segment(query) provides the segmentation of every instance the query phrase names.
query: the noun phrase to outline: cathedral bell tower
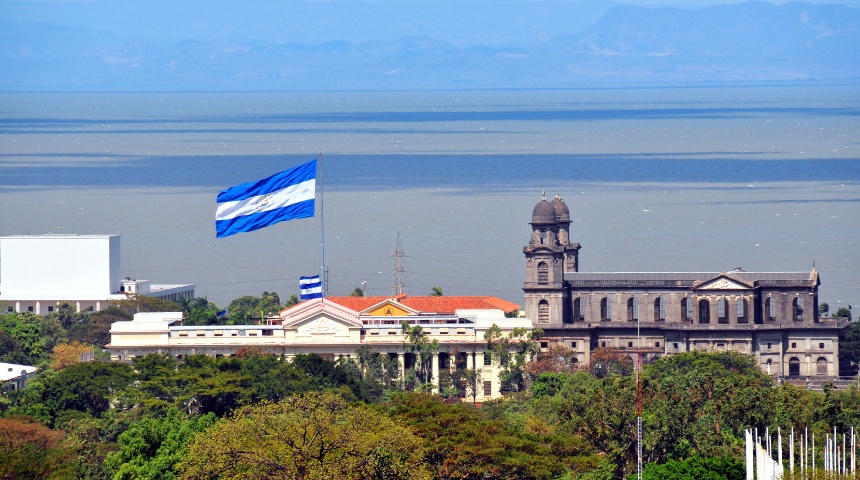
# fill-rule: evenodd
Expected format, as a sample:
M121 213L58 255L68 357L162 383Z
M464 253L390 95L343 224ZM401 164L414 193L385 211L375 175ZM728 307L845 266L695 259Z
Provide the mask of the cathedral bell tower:
M531 221L532 235L528 245L523 250L526 260L526 275L524 289L526 316L531 319L536 326L569 323L572 317L568 288L564 280L564 272L578 272L578 257L579 243L570 243L570 218L569 209L563 200L558 195L549 203L544 196L534 208Z

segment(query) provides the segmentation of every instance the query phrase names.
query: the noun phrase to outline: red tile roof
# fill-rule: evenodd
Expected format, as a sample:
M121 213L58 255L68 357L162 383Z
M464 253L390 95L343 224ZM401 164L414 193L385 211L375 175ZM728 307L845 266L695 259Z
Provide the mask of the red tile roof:
M401 305L423 313L453 313L458 309L499 309L505 312L519 310L520 306L502 299L490 296L421 296L413 297L403 294L396 297L377 296L373 297L327 297L326 300L359 312L392 298L396 298Z

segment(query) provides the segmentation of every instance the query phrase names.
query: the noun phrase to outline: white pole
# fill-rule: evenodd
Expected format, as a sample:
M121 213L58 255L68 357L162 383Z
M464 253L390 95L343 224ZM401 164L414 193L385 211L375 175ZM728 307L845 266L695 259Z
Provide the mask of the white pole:
M319 186L320 196L320 231L321 253L321 264L320 277L322 288L322 298L324 299L327 294L327 281L328 283L326 268L325 248L324 237L324 195L323 158L322 153L320 150L318 163L320 184Z
M777 447L778 455L778 462L779 472L780 478L784 470L783 463L783 455L782 444L781 431L779 426L778 429L777 439L778 443Z
M813 474L816 470L815 459L815 437L813 432L812 436L811 451L812 470Z
M794 470L794 430L792 426L792 428L789 443L789 455L790 471L793 476Z

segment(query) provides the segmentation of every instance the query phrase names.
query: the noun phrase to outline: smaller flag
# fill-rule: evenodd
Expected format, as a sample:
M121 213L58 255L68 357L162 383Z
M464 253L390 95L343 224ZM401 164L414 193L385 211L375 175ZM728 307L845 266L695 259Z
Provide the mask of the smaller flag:
M317 298L322 298L322 288L319 274L312 276L301 276L300 281L301 299L305 300Z

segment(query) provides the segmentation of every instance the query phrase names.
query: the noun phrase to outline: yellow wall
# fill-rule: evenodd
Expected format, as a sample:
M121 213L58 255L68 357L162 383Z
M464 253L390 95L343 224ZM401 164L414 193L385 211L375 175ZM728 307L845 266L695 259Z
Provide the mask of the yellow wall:
M412 315L412 312L392 304L386 304L376 309L369 312L369 316L401 316Z

